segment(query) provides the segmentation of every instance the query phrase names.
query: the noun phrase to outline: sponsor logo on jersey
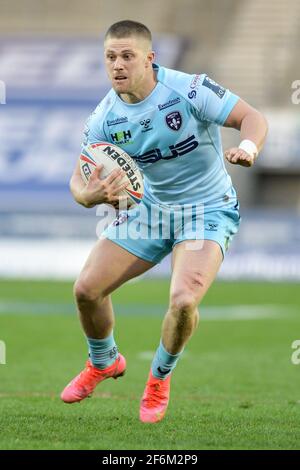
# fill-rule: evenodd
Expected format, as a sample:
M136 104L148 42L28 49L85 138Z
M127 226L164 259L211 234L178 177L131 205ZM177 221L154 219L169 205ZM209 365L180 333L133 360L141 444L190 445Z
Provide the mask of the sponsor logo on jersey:
M158 107L158 108L160 111L172 106L179 103L181 101L180 97L179 97L172 99L167 102L163 104L159 104Z
M204 86L210 89L221 99L222 99L225 94L226 90L221 86L213 80L206 76L203 82L203 86Z
M171 130L178 131L181 127L182 123L182 119L181 115L179 111L175 111L170 113L165 117L166 123Z
M188 97L191 99L192 99L196 98L197 94L198 93L194 90L192 90L192 91L188 93Z
M131 138L131 134L130 130L126 130L128 131L121 131L110 134L112 141L117 144L129 144L134 142L130 140Z
M148 118L146 119L145 119L141 121L140 120L140 124L143 128L142 132L146 132L151 130L154 128L151 125L151 120L152 119Z
M220 224L216 223L208 223L206 229L208 231L217 231L218 229L218 225Z
M149 151L141 155L133 156L134 160L141 164L155 163L159 160L168 160L182 156L191 152L197 148L199 144L194 135L193 135L175 145L171 145L168 150L171 152L164 156L163 157L161 150L157 148Z
M117 118L113 120L107 120L107 124L108 126L112 126L120 124L126 123L128 122L128 118L125 116L123 117Z
M192 83L191 81L190 88L193 89L198 89L200 85L200 80L201 76L200 74L196 74L193 78Z
M198 74L194 76L192 82L191 80L190 87L191 91L188 93L188 97L191 99L192 99L196 98L197 94L197 91L195 91L199 88L200 84L200 80L201 76Z

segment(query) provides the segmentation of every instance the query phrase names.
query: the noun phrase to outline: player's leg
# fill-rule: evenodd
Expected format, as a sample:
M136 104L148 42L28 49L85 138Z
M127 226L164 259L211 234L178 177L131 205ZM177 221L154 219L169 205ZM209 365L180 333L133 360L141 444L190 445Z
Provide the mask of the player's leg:
M177 244L173 251L172 258L173 270L170 291L169 307L162 326L162 338L153 360L149 376L141 403L140 418L143 422L156 422L162 420L168 405L170 389L171 372L175 367L185 345L197 326L199 317L197 308L219 270L223 257L219 244L210 240L204 240L202 249L190 250L200 244L199 240L192 241L188 240Z
M78 308L80 320L86 336L97 339L101 339L107 337L112 330L114 323L114 315L111 300L109 294L127 281L143 273L152 267L154 264L139 258L117 244L106 238L102 238L97 243L90 254L82 271L74 287L74 292Z
M169 398L171 373L176 365L185 345L197 327L199 316L197 308L219 270L223 257L233 237L237 233L240 220L237 200L227 206L219 210L208 212L203 214L202 210L197 212L189 219L174 226L176 235L173 246L173 269L170 292L169 307L162 326L162 338L153 360L149 377L143 397L140 410L140 417L143 422L158 422L165 414Z
M220 267L223 259L221 248L217 242L210 240L203 240L203 249L197 250L190 249L199 244L199 241L185 241L175 245L173 252L173 271L170 289L170 295L169 308L163 322L162 331L162 342L168 352L174 355L180 353L188 340L192 335L198 324L199 317L198 306L215 278Z
M104 238L99 240L90 255L76 283L74 289L81 322L88 341L90 358L87 362L86 368L67 385L61 395L62 400L68 403L80 401L90 395L98 383L107 378L111 377L116 378L124 374L126 366L125 358L119 353L113 335L114 317L111 300L109 294L118 287L128 280L143 273L154 265L136 256L110 240Z

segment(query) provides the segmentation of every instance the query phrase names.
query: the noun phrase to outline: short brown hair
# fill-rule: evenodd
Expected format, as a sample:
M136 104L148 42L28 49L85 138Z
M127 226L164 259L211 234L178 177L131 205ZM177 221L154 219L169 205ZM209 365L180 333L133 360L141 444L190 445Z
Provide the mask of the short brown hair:
M152 42L152 36L150 30L143 24L135 21L129 20L124 20L113 24L108 30L105 35L105 40L109 37L121 38L128 37L135 35L142 37Z

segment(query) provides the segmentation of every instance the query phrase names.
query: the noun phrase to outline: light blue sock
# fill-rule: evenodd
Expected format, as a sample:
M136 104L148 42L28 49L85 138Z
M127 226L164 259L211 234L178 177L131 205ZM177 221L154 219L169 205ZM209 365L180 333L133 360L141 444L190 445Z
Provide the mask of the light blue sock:
M151 367L152 373L156 378L165 379L172 371L176 366L177 362L183 351L182 351L175 355L169 354L165 349L161 340L160 344L155 354Z
M113 332L105 339L99 339L87 338L89 349L89 354L92 364L96 367L100 369L104 369L113 364L118 356L118 350L114 339Z

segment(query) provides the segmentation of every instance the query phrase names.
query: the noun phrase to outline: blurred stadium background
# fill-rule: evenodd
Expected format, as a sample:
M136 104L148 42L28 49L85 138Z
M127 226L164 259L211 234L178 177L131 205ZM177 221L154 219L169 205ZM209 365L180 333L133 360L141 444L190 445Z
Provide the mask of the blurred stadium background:
M253 0L249 2L241 0L195 0L145 1L57 0L39 2L35 0L13 1L0 0L1 15L0 78L6 85L6 104L0 107L0 232L0 276L75 278L96 237L97 211L82 209L73 202L68 189L68 181L79 152L84 124L87 117L108 90L108 85L102 61L102 36L113 21L130 18L146 22L153 32L158 63L190 72L206 72L213 78L265 112L269 120L270 130L266 146L254 168L250 170L230 165L229 170L239 194L243 221L240 232L232 246L220 274L222 279L300 280L300 123L299 114L300 106L292 103L292 83L300 77L299 52L300 26L300 3L296 0ZM224 148L239 141L237 132L225 129L224 133ZM165 275L169 269L169 259L165 261L149 275Z
M107 449L300 448L299 368L291 362L291 344L299 337L300 223L300 90L300 35L300 0L151 0L0 0L0 93L6 86L6 96L0 95L0 346L1 385L0 390L0 449L63 448ZM128 375L118 383L104 382L93 398L78 408L64 406L59 399L60 390L80 369L86 356L86 345L77 320L72 295L72 284L97 238L96 231L99 218L95 209L82 209L73 200L68 188L68 182L78 156L85 121L109 88L102 61L102 38L112 22L127 18L145 22L152 30L158 63L192 73L204 72L264 112L269 120L269 133L266 145L254 167L249 169L228 165L240 200L242 220L241 229L230 249L216 282L204 299L201 326L191 341L175 375L169 414L154 432L137 422L138 405L153 352L158 343L161 320L167 306L170 265L168 258L148 273L138 286L128 283L114 294L114 305L118 318L115 332L120 349L129 361ZM239 133L223 128L224 148L239 142ZM7 364L4 368L3 348L7 345Z

